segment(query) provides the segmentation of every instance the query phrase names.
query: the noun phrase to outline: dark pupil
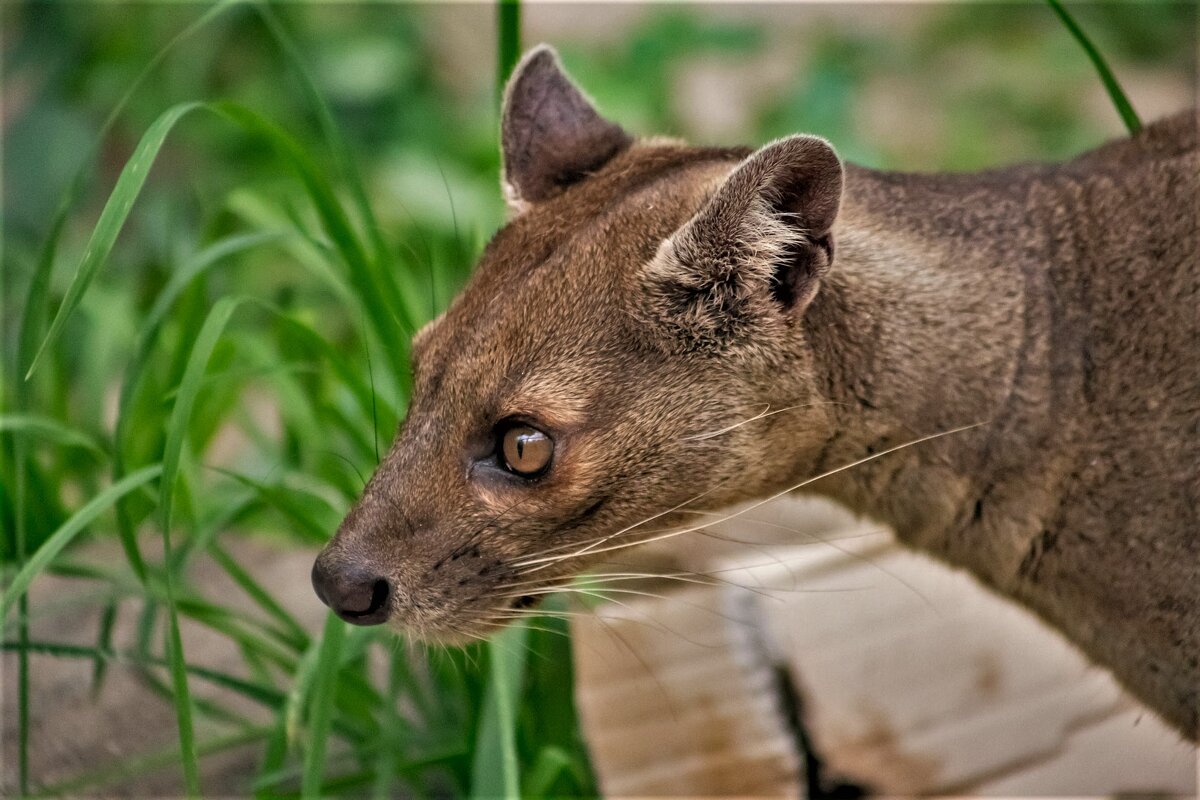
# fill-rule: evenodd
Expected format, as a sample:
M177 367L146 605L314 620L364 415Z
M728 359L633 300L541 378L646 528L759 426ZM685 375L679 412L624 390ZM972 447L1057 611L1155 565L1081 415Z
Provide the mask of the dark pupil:
M523 473L532 473L544 468L549 461L553 446L552 442L542 431L526 426L512 428L504 435L503 448L503 456L511 468Z

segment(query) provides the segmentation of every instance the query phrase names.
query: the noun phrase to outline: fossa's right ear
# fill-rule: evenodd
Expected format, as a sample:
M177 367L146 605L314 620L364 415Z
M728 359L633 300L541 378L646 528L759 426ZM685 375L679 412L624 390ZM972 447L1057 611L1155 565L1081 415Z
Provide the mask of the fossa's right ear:
M516 67L506 89L503 106L501 130L504 192L508 203L518 212L528 204L550 199L572 184L581 181L631 144L633 139L619 126L601 117L590 102L563 71L556 52L548 45L541 45L527 53Z
M673 339L688 352L730 353L773 338L808 307L833 260L834 246L832 231L842 196L843 170L840 160L828 142L814 136L794 135L761 148L736 167L694 217L661 244L655 256L642 271L642 291L651 321L673 332Z

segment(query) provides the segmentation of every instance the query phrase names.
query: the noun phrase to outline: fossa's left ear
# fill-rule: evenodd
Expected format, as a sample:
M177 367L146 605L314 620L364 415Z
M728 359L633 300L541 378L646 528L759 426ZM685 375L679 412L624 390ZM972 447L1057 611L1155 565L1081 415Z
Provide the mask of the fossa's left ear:
M589 101L564 72L553 48L543 44L527 53L515 69L506 89L503 106L501 130L504 188L507 201L516 209L552 198L572 184L581 181L631 144L633 139L619 126L601 117Z
M832 146L818 137L798 135L777 141L753 153L735 169L696 215L665 240L643 273L644 291L651 304L651 316L674 332L678 346L701 351L728 352L741 345L760 341L805 309L814 296L833 259L832 227L840 206L844 169Z

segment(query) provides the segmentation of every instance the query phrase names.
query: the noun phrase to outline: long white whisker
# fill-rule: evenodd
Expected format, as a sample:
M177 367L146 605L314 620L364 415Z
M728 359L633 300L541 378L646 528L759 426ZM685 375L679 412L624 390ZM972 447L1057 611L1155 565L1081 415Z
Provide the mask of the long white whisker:
M827 404L820 402L812 402L814 403L798 404L770 411L770 403L766 404L763 411L749 418L717 430L702 434L684 437L682 441L698 441L710 439L729 432L752 422L778 414L793 410L808 408L818 405Z
M881 451L812 477L784 489L710 524L716 524L730 520L810 484L905 448L981 426L985 422L980 422L929 435ZM651 538L622 543L598 549L585 549L593 555L663 540L701 529L707 525L688 527L659 535ZM537 558L526 561L528 565L542 564L524 572L532 572L545 566L583 554L584 550L574 556L570 555Z
M592 548L649 522L678 510L710 493L717 487L713 487L678 504L661 512L655 514L616 532L600 538L574 553L561 557L564 558L574 558L588 553ZM555 560L542 557L534 559L527 559L515 562L511 565L518 569L522 567L543 562L549 560Z
M596 573L579 576L573 580L574 584L583 584L583 588L594 588L595 584L606 582L645 580L670 580L687 583L711 586L732 586L776 599L768 593L761 590L718 578L703 581L702 577L711 577L702 573L686 572L671 573L627 572L625 573ZM502 596L508 597L541 594L548 594L573 588L570 584L556 586L551 584L542 586L542 591L520 591ZM497 586L496 590L512 589L531 584L541 584L539 580L532 580Z

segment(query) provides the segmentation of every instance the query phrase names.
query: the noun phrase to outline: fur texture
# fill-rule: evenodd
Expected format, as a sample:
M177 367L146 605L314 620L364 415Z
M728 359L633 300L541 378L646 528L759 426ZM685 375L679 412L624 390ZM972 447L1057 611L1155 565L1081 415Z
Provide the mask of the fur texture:
M1200 297L1197 117L1186 112L1062 165L1028 165L970 175L902 175L841 166L827 143L798 136L753 153L653 141L630 144L588 106L544 49L525 60L509 91L504 127L506 174L521 198L520 211L490 242L468 287L414 343L415 387L409 415L389 454L320 560L327 572L367 566L390 582L390 620L419 635L454 641L490 632L530 599L525 593L567 579L616 545L703 523L690 513L789 490L812 477L925 436L980 422L977 427L907 447L805 486L891 525L902 540L960 567L1041 615L1190 738L1196 738L1200 680ZM531 482L502 469L495 456L497 426L516 417L551 434L556 447L551 470Z

